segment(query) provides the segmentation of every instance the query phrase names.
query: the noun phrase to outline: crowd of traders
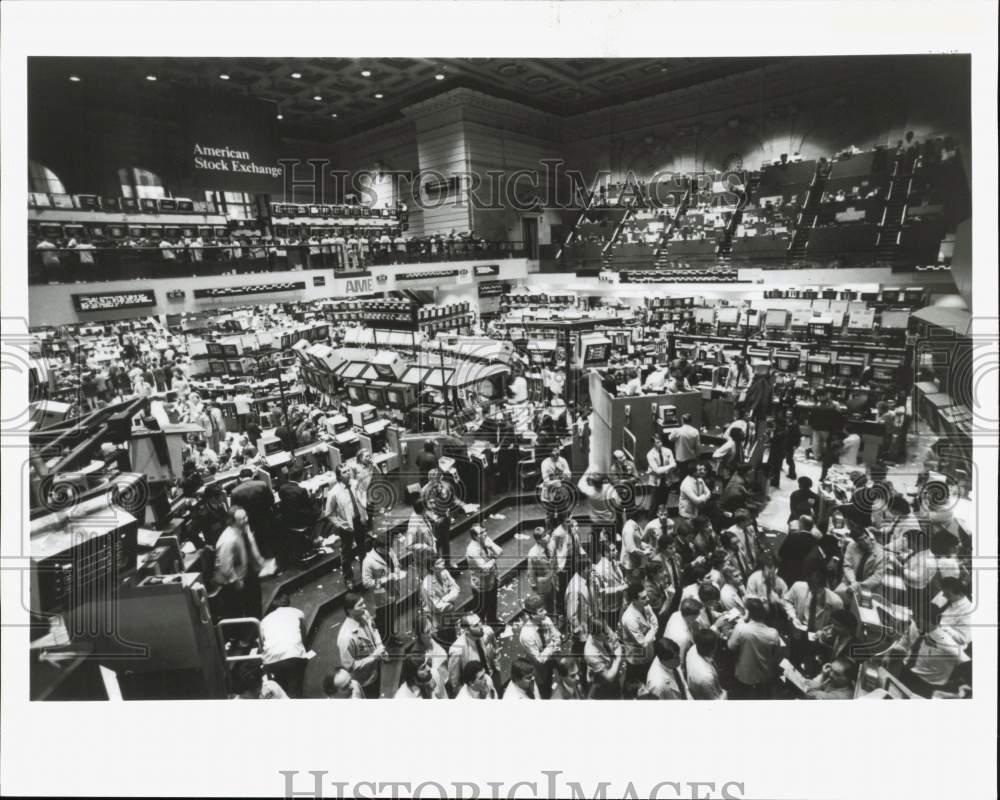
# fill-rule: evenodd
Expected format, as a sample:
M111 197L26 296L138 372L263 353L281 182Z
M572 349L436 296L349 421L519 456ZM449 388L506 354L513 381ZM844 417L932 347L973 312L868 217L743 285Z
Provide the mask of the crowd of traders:
M518 433L530 432L540 458L538 499L548 512L524 563L505 565L506 555L479 524L470 527L463 545L473 602L459 603L459 566L451 560L451 525L460 518L458 475L439 460L431 439L416 460L418 490L410 495L404 525L379 525L382 509L373 504L371 486L380 474L367 451L335 470L322 502L303 484L308 465L295 458L278 476L268 469L260 447L261 427L253 418L229 432L217 406L192 392L182 359L167 350L154 363L129 351L107 392L149 395L156 389L175 392L174 413L204 430L189 442L176 492L190 498L194 537L212 553L212 608L219 618L250 616L261 619L265 663L237 680L240 697L300 696L307 657L303 615L283 595L263 609L259 580L325 548L340 549L346 619L338 636L338 666L323 683L329 697L376 697L383 691L382 668L391 658L403 661L399 698L579 698L708 699L783 697L792 693L781 677L785 659L804 675L806 697L853 697L858 669L872 655L858 644L857 598L862 591L885 595L888 577L901 583L902 627L879 655L917 695L957 692L970 683L969 575L964 558L970 549L947 510L955 489L924 473L914 495L895 490L884 464L860 466L856 431L813 432L812 448L822 456L821 487L795 471L807 455L794 409L766 390L743 392L720 445L706 453L690 417L650 441L643 473L623 451L613 452L606 473L569 464L565 436L572 431L587 439L587 408L574 417L551 385L536 409L528 401L524 377L518 366L494 418L477 414L478 430L496 450L500 492L517 488L510 467L520 461ZM289 451L310 443L325 428L323 417L345 410L304 403L285 412L273 404L267 413L277 435ZM500 633L510 621L499 618L498 592L505 567L526 571L529 591L514 622L517 647L505 681L500 674ZM776 538L756 520L785 475L798 483L788 502L787 529ZM661 371L665 381L687 381L691 366L677 360Z

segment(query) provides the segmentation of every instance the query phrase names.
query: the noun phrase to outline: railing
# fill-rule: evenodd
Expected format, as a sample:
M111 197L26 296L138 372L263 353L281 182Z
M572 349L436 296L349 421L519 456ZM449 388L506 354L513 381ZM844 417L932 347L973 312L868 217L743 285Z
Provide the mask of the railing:
M220 274L322 269L332 269L339 273L348 274L364 271L373 266L467 260L486 260L525 257L524 242L448 241L412 240L402 244L380 244L364 251L339 245L300 244L279 246L264 244L187 247L178 245L170 247L52 248L29 250L29 284L90 282L99 281L220 275Z

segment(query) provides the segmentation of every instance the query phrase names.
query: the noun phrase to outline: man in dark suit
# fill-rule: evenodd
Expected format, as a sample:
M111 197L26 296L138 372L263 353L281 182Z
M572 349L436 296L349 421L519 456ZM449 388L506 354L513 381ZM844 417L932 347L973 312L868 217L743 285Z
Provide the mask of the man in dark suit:
M318 509L309 493L299 482L302 477L302 468L298 462L294 462L289 472L289 479L278 489L280 519L283 524L283 549L293 554L300 554L311 549L311 530L319 517Z
M280 553L281 543L276 534L276 524L274 514L274 497L270 486L263 481L253 479L253 469L245 466L240 473L240 481L232 491L230 497L231 505L241 506L246 511L250 526L265 558L281 558L285 553Z
M821 547L821 534L813 528L812 517L804 516L799 519L799 529L789 533L778 550L778 574L790 586L795 582L807 580L808 577L818 571L825 572L827 560L832 554L825 552Z

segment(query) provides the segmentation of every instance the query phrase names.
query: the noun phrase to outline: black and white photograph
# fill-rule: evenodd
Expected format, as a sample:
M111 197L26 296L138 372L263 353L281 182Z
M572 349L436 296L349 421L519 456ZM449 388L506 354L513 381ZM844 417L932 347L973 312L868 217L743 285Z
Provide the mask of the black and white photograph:
M227 725L226 762L255 776L257 796L867 797L870 787L819 773L850 771L851 756L820 755L815 737L840 751L867 740L915 798L947 784L920 785L895 733L927 736L926 753L985 705L996 733L996 51L956 47L826 47L821 27L783 30L783 4L771 4L770 41L700 37L701 46L677 48L610 16L613 4L503 3L512 19L463 12L464 41L381 39L378 30L455 4L304 4L280 40L258 50L250 43L289 22L280 4L178 4L177 20L156 3L137 4L119 21L94 8L109 47L4 46L4 663L18 664L18 686L4 680L5 741L39 724L10 722L10 707L58 728L75 713L126 736L169 712L171 738L130 744L129 769L176 761L167 786L104 785L106 794L244 794L237 784L202 785L200 771L215 761L212 725ZM795 747L795 771L752 777L720 758L629 773L630 728L648 749L675 725L672 742L724 756L726 736L768 758ZM514 31L537 11L554 38L570 6L579 26L591 7L618 36L614 43L520 48L516 37L477 46L493 24ZM156 37L157 23L199 26L198 11L244 15L217 50ZM592 776L560 760L516 762L530 730L614 767ZM446 768L465 731L503 759L504 784ZM328 763L263 751L265 740L324 731ZM18 793L45 793L61 749L16 766ZM101 759L106 781L119 760L98 729L78 728L73 759ZM844 5L844 30L894 24L893 4ZM422 770L388 765L398 747L424 751ZM329 39L305 30L312 7L331 26ZM542 700L517 710L448 702ZM997 8L970 2L962 32ZM667 711L631 705L636 699L685 701ZM392 704L404 699L445 701L422 710ZM340 5L351 12L334 36Z

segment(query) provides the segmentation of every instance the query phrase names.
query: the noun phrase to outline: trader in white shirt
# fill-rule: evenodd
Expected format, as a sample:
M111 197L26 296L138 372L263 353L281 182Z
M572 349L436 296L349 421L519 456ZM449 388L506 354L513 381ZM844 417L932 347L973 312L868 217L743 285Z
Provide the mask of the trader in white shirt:
M562 638L548 614L541 597L531 592L524 600L524 607L529 619L522 625L519 637L520 642L534 666L536 684L543 699L548 699L551 693L555 663L557 657L561 651Z
M685 464L698 460L700 453L700 432L692 424L692 417L690 413L684 413L681 418L681 425L669 434L670 441L674 443L674 457L678 464Z
M470 539L466 551L470 574L470 585L477 598L477 611L485 622L496 622L498 618L497 606L498 576L499 571L497 561L503 550L487 534L482 526L477 525L470 528Z
M649 506L653 511L666 504L669 496L668 485L673 480L677 465L672 452L664 446L661 433L657 432L652 435L652 446L647 453L647 459L648 481L651 493L651 501Z
M498 696L492 681L480 662L476 661L469 661L462 670L463 685L456 694L455 700L497 700Z
M621 618L622 639L626 664L623 692L625 698L634 698L644 681L653 658L652 646L656 639L659 625L657 617L650 606L643 584L638 582L631 582L626 589L626 599L628 603Z
M536 700L541 699L535 684L535 673L533 663L521 655L512 661L510 670L511 676L503 694L502 700Z
M711 492L705 480L706 470L704 465L699 464L695 467L694 472L683 479L680 486L679 515L690 520L699 516L703 508L711 498Z
M649 393L660 393L665 392L669 375L668 367L663 365L658 365L647 377L643 385L643 389Z
M716 663L716 655L720 638L712 628L696 631L694 638L694 646L688 649L685 663L687 684L692 700L727 700L727 692L722 688Z
M305 624L303 612L299 609L291 607L289 597L285 592L275 598L272 611L260 621L260 634L262 642L262 659L265 671L271 675L291 698L302 697L302 684L305 670L309 657L304 644Z
M972 603L966 594L964 585L960 579L948 576L941 579L941 591L934 601L941 609L940 626L945 631L960 645L964 647L972 643L972 630L971 619L974 608Z

